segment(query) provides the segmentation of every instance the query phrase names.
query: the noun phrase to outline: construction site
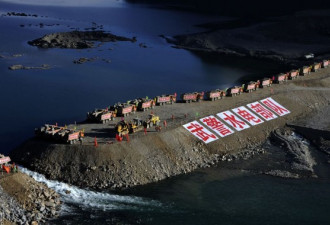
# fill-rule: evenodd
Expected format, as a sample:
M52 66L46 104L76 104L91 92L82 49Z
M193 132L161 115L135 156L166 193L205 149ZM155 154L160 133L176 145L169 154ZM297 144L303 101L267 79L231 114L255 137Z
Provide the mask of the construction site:
M271 92L276 91L277 85L289 82L303 76L307 76L329 66L330 60L323 60L320 62L316 62L311 65L287 72L264 78L260 80L247 82L239 86L230 87L224 90L219 90L203 91L181 94L180 98L177 98L177 93L165 95L157 96L151 99L147 97L128 101L124 103L119 103L102 108L95 109L87 113L86 121L69 125L47 124L35 129L36 137L53 143L74 144L87 145L112 144L116 142L128 141L141 135L146 135L153 132L159 132L163 129L176 126L194 118L198 118L203 110L199 108L207 102L211 101L222 100L217 104L224 104L224 100L238 102L237 96L244 95L263 89L267 89ZM197 105L189 104L186 108L181 105L185 103L192 103L196 102L201 103ZM178 105L173 103L180 103Z
M106 107L102 110L94 110L88 113L86 121L79 123L61 126L57 125L46 125L36 129L36 137L27 141L12 151L10 156L12 160L26 167L44 174L51 179L62 181L82 187L87 187L95 189L120 189L155 182L170 177L213 165L222 160L226 160L228 155L240 155L248 149L256 149L267 140L273 131L289 124L299 128L299 120L308 121L319 117L323 127L327 127L327 119L329 108L329 88L330 81L328 65L329 61L323 61L321 67L311 66L305 74L303 70L285 73L255 82L252 91L243 88L249 85L220 90L183 94L182 99L164 104L154 104L155 99L146 99L142 101L154 103L144 110L138 107L141 102L137 104L124 103L118 103L112 107ZM263 99L271 97L292 112L287 115L230 135L208 144L204 143L186 130L183 125L210 115ZM317 138L313 137L316 143L323 144ZM249 150L247 154L255 154L254 150ZM106 115L106 121L102 121L102 115ZM123 112L128 106L130 110Z

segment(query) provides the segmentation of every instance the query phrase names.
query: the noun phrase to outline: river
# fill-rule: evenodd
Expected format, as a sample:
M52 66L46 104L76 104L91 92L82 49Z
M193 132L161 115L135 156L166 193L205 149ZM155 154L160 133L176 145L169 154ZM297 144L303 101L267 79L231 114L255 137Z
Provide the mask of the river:
M0 1L0 13L5 14L12 11L38 15L39 17L1 16L0 53L7 58L0 58L0 100L1 104L0 117L1 125L0 136L1 152L6 153L34 135L34 128L49 123L67 124L84 120L87 112L95 108L108 106L117 102L144 96L225 88L235 84L240 84L242 79L267 76L283 71L283 66L271 62L231 57L214 57L197 55L187 51L174 48L158 35L172 36L179 34L204 31L194 25L229 18L196 13L164 9L141 4L130 4L122 0L96 1L79 1L79 8L75 1L61 1L53 0L48 2L33 0L23 1ZM227 170L219 168L204 169L188 175L183 175L116 195L112 193L97 193L66 186L60 183L53 182L51 186L61 193L65 204L61 217L50 222L50 224L249 224L329 224L329 180L290 180L275 178L232 170ZM137 43L124 42L106 43L97 48L85 50L57 49L37 49L26 42L53 32L79 30L101 25L108 32L129 37L137 37ZM7 67L14 64L22 64L28 66L52 65L52 70L33 70L11 71ZM79 57L96 57L95 61L79 65L72 62ZM62 186L71 191L72 195L65 197ZM140 43L146 44L147 48L139 47ZM13 54L21 54L21 57L12 57ZM111 60L110 64L103 60Z

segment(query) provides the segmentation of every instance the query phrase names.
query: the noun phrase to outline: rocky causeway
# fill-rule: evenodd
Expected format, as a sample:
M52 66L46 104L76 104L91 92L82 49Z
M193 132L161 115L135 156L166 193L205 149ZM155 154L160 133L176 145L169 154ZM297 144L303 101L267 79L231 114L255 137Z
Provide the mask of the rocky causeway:
M97 189L121 189L154 182L216 164L219 161L251 156L264 151L259 149L271 135L282 145L286 147L292 163L297 163L291 168L307 170L306 176L313 176L313 172L309 169L313 167L313 161L302 156L307 155L295 151L300 148L299 144L291 142L282 131L273 133L277 129L300 120L307 120L320 113L326 113L325 109L330 103L330 67L306 76L301 76L297 79L281 84L275 84L270 88L264 88L252 93L244 93L235 97L229 97L216 101L205 101L191 104L179 103L156 108L151 111L167 122L168 126L160 132L150 130L146 135L142 132L131 135L129 142L116 142L114 135L114 127L118 119L108 124L100 124L84 122L68 126L86 130L83 145L78 144L72 145L60 144L34 138L24 143L18 148L11 152L12 159L26 167L46 175L48 178L63 181L70 184ZM182 125L197 119L266 98L270 96L292 112L290 114L220 139L209 144L205 144L186 131ZM137 116L144 118L151 112L140 112L127 118L132 119ZM93 146L95 136L98 141L98 147ZM322 114L318 117L327 121L326 115Z

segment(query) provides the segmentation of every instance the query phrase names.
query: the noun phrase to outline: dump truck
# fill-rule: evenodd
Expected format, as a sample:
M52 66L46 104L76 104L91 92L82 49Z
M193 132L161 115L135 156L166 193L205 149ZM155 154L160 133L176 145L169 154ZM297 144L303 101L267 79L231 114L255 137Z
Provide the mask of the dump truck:
M165 95L157 96L154 98L154 102L156 105L160 105L171 104L175 103L176 101L177 94L176 93L172 95Z
M115 127L115 130L118 135L121 136L127 135L129 132L129 123L123 120L119 122L118 122Z
M87 119L91 121L93 121L100 122L104 124L110 121L110 120L112 121L116 116L115 112L114 111L110 111L107 109L94 109L96 110L87 113Z
M243 92L243 88L238 86L233 86L235 87L228 88L226 92L226 95L229 96L236 96L242 93Z
M330 60L323 60L322 62L322 66L321 64L322 68L327 68L329 66L329 62Z
M55 125L45 124L45 125L39 128L36 128L35 131L36 136L44 138L53 138L54 135L58 132L66 128Z
M314 72L318 71L321 67L321 63L317 63L317 62L313 64L312 67L312 72Z
M291 70L289 73L289 79L293 80L297 78L299 74L299 70Z
M204 96L204 92L196 92L192 93L185 93L181 95L181 97L182 101L186 103L190 103L194 101L194 102L198 102L202 100L203 100Z
M275 76L275 82L278 83L282 83L287 81L288 77L288 73L284 74L285 73L282 73Z
M140 98L139 100L138 98L137 109L137 110L142 111L146 111L146 110L154 108L154 101L150 99Z
M261 86L262 88L266 87L270 87L272 84L272 79L270 78L263 78L261 82Z
M309 66L305 66L300 69L300 73L299 74L303 76L306 75L310 74L311 70L311 67Z
M121 116L125 117L131 114L136 112L136 106L131 104L123 103L118 103L113 106L110 106L110 111L113 111L116 116Z
M225 91L219 89L215 89L217 90L214 90L206 92L206 99L213 101L221 99L225 96Z
M251 81L243 85L244 86L243 91L246 92L251 92L258 89L259 86L258 82Z
M155 126L159 126L160 122L159 116L153 115L155 114L151 114L147 117L149 118L147 119L145 124L147 128L149 128Z
M54 139L61 142L72 144L76 143L78 141L82 141L84 137L84 133L83 131L79 131L72 129L64 129L58 132L54 135Z

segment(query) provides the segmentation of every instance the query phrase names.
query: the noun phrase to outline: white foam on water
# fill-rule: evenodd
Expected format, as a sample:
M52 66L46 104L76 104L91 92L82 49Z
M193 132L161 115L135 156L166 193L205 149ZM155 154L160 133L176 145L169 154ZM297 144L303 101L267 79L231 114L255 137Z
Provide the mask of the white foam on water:
M64 203L68 203L77 205L82 208L91 209L97 209L106 211L111 210L120 210L125 209L144 210L151 208L160 207L161 203L157 201L135 196L127 196L119 195L103 192L99 192L87 190L82 189L62 182L51 180L46 179L44 175L29 170L23 167L20 167L20 171L30 176L39 182L46 184L50 188L54 190L61 195L61 199ZM64 211L69 211L69 208L66 204Z

